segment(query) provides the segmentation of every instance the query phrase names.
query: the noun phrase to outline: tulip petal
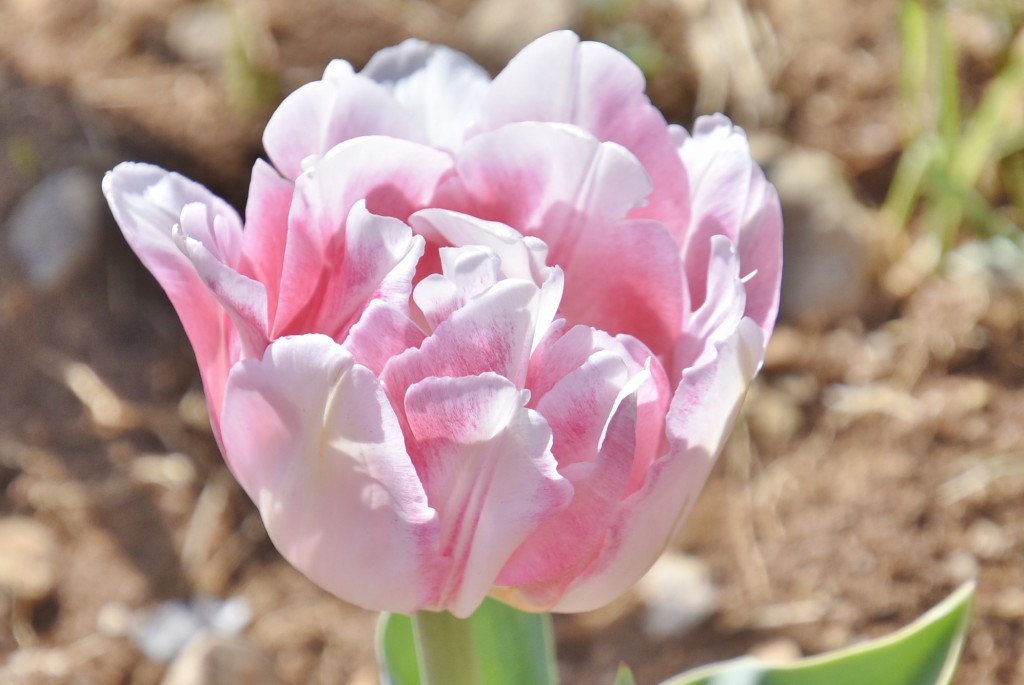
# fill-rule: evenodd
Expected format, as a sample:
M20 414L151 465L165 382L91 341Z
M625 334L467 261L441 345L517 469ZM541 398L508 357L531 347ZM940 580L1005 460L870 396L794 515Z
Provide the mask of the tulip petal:
M360 73L387 88L396 101L407 109L426 133L427 138L432 144L456 151L462 142L466 129L479 118L481 104L491 80L486 71L464 54L449 48L415 39L408 39L399 45L381 50L374 55Z
M388 89L373 81L355 74L348 62L336 60L328 66L322 80L303 85L285 99L268 121L263 138L263 145L275 167L288 179L296 179L303 173L303 161L308 157L324 155L338 143L362 136L377 135L426 142L426 134L405 108L395 101Z
M651 188L642 166L626 149L614 143L602 143L576 127L537 123L519 123L473 137L464 145L457 162L458 179L442 189L442 201L480 217L501 222L543 240L550 248L550 260L565 271L565 292L560 311L571 323L581 323L614 333L628 333L645 341L656 353L666 352L682 327L684 293L681 266L675 242L664 225L648 220L622 220Z
M594 560L578 577L551 610L566 612L578 612L598 608L626 590L650 568L690 509L726 439L749 384L763 357L763 333L752 319L743 319L717 351L717 356L704 366L689 370L678 387L669 412L666 428L670 450L651 465L642 488L628 497L619 505L602 548Z
M235 366L228 381L224 405L223 436L225 455L236 477L259 509L271 539L286 559L322 587L343 599L368 608L410 613L425 606L434 592L434 551L437 545L438 521L409 458L399 423L376 378L369 370L354 363L350 355L326 336L309 335L278 340L268 347L262 360L250 359Z
M488 372L496 373L508 379L518 387L524 387L537 318L539 290L533 283L504 279L451 315L417 348L408 350L389 361L381 377L395 405L399 406L409 387L431 376L473 376Z
M524 407L525 395L506 379L490 372L477 376L454 378L427 378L410 388L404 400L412 451L417 453L423 485L441 520L440 551L452 563L437 602L458 617L467 617L484 600L506 559L539 525L568 504L572 486L558 475L551 452L551 430L538 414Z
M280 292L273 329L275 337L311 331L340 335L351 320L351 308L365 306L366 298L358 294L353 298L343 289L353 282L370 283L391 262L397 253L418 250L412 243L423 240L412 238L407 226L398 227L388 216L403 221L416 209L428 202L440 177L451 167L448 154L406 141L377 137L365 137L340 144L298 178L289 221L288 240L284 255ZM350 213L357 219L352 228L353 237L346 234ZM373 238L375 226L385 233L376 243ZM365 209L354 209L361 202L365 202Z
M689 221L687 178L663 117L644 94L645 80L639 68L623 54L600 42L583 42L571 31L559 31L543 36L524 48L495 79L484 102L481 130L493 130L512 122L533 121L570 123L587 130L600 140L618 143L630 150L640 161L653 181L653 189L645 206L634 209L630 217L656 219L665 223L674 239L679 243Z
M245 213L245 229L243 235L243 259L240 271L264 284L267 290L268 310L268 321L274 321L287 240L288 220L295 185L289 180L281 177L274 168L262 160L258 160L253 167Z
M781 244L782 218L777 194L751 156L748 142L744 132L720 114L698 118L691 138L677 128L681 141L679 150L690 177L692 200L692 225L683 242L683 254L693 307L699 307L707 295L707 268L713 235L725 235L739 247L741 274L747 285L746 315L755 320L765 333L765 340L770 335L777 314L781 279Z
M579 463L559 470L573 485L573 498L569 506L546 520L513 555L497 579L498 596L512 602L514 606L535 611L548 609L562 594L581 569L589 563L600 548L619 500L624 496L636 447L636 388L650 377L642 375L623 389L614 400L610 421L599 423L603 430L600 444L594 446L593 462ZM507 586L514 586L515 590L509 591Z
M221 217L209 217L207 205L193 203L183 207L180 224L174 236L179 247L188 257L207 286L230 316L239 335L243 357L260 356L269 342L267 335L267 305L266 290L263 284L241 274L223 262L210 248L217 249L217 245L209 244L210 237L222 232L215 227Z
M179 249L172 236L173 227L179 222L182 209L190 203L203 203L217 216L224 217L228 227L241 225L232 208L200 185L181 176L147 164L123 163L107 174L103 181L103 190L116 220L129 244L166 292L182 323L198 361L214 429L217 434L224 386L228 370L235 360L233 327L226 313L208 288L192 263ZM230 263L240 249L240 240L223 234L219 250Z

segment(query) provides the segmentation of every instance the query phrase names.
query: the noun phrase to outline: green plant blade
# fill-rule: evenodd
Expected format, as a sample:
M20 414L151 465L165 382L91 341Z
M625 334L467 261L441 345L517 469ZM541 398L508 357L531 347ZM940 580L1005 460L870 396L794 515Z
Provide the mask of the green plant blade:
M418 666L411 618L407 615L384 612L379 619L376 641L377 652L384 685L421 685Z
M557 675L550 615L521 612L495 600L487 599L474 614L465 620L470 626L471 644L451 645L452 650L474 649L482 672L480 685L557 685ZM422 685L417 659L412 618L397 614L382 614L377 635L378 656L385 685Z
M636 685L634 677L629 667L625 664L620 664L620 666L615 680L613 685Z
M701 668L668 680L663 685L836 685L861 685L865 683L880 685L949 685L957 663L965 635L975 586L972 582L962 586L949 597L912 624L888 636L849 648L783 665L770 665L752 657L746 657Z

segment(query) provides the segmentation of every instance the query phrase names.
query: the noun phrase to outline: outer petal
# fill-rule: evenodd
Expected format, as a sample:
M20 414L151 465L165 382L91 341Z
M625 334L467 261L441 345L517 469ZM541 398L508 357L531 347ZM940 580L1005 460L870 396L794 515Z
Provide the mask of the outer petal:
M646 84L642 72L623 54L604 44L580 41L573 32L561 31L541 37L523 49L494 80L484 103L480 130L492 130L509 123L523 121L563 122L579 126L603 141L612 141L627 147L640 161L653 181L653 190L645 207L632 210L631 217L656 219L664 223L678 242L685 231L689 217L686 173L676 153L664 119L644 93Z
M303 171L302 163L307 157L322 155L339 143L359 136L379 135L425 142L425 134L406 109L395 101L388 89L373 81L355 74L347 62L336 60L329 65L322 80L304 85L285 98L268 122L263 138L264 148L277 169L287 178L296 179Z
M215 432L219 432L219 420L224 385L229 369L237 358L232 323L191 262L180 250L172 237L172 227L178 223L183 207L191 203L203 203L213 214L240 222L230 207L203 187L179 175L145 164L126 163L119 165L104 177L103 189L115 218L131 247L164 288L181 321L195 352L200 369ZM225 235L222 253L230 263L240 243Z
M541 524L569 503L572 487L558 475L554 458L550 454L551 436L548 426L538 414L524 407L525 395L506 379L490 372L478 376L455 378L427 378L410 389L404 401L413 450L417 452L422 476L430 501L438 511L441 521L441 553L451 564L436 604L463 618L473 612L488 593L506 559Z
M377 380L369 370L353 363L351 356L326 336L312 335L278 340L268 348L262 360L248 359L234 368L228 382L224 406L223 439L226 459L239 481L257 505L272 540L287 560L331 593L369 609L409 613L424 607L433 593L438 571L433 564L439 523L410 460L398 421Z
M680 154L690 175L692 204L692 223L683 243L683 256L694 308L699 307L706 297L707 273L712 235L725 235L738 245L742 275L746 283L747 298L746 315L755 320L765 333L765 341L773 328L778 309L781 275L782 218L777 194L751 156L745 133L721 114L697 119L692 137L681 136Z
M654 562L669 541L672 534L688 512L728 434L749 384L763 359L763 336L758 326L749 319L744 319L707 365L689 370L683 379L672 402L667 423L669 451L649 468L644 486L623 502L611 524L603 548L551 610L576 613L600 607L635 583Z
M430 143L456 151L461 144L467 128L479 118L481 104L491 80L486 71L465 55L449 48L415 39L408 39L399 45L381 50L372 57L360 74L379 83L389 90L396 101L406 108L424 131Z
M682 270L676 245L664 225L649 221L623 221L628 211L640 203L650 187L646 173L631 153L615 143L602 143L576 127L522 122L471 138L464 146L457 162L458 179L442 189L442 202L473 215L502 222L547 242L551 261L565 269L566 281L561 313L574 323L582 323L615 333L628 333L645 341L657 353L665 352L681 330L684 295Z

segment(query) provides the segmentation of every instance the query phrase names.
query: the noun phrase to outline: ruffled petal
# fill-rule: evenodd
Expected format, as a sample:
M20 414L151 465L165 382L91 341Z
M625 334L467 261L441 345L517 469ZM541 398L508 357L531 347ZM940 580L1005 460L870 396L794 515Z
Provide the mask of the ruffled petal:
M509 123L525 121L559 122L577 125L601 140L616 142L627 148L638 158L654 184L645 206L632 209L631 217L655 219L665 224L675 240L679 242L689 221L687 178L663 117L645 95L646 80L638 67L623 54L602 43L582 41L571 31L559 31L543 36L524 48L495 79L485 98L480 130L493 130Z
M398 45L375 53L360 74L377 82L390 91L395 100L409 111L414 119L426 133L426 137L432 144L451 150L458 149L469 126L478 120L483 99L491 80L486 71L464 54L447 47L428 43L417 39L409 39Z
M763 358L763 335L756 323L744 318L717 351L717 355L704 366L690 369L683 378L672 401L666 426L669 443L668 452L653 463L647 471L643 487L622 501L611 523L602 548L553 607L553 611L576 612L598 608L626 590L650 568L690 509L729 433L748 386Z
M179 248L189 259L207 286L231 318L239 335L243 357L260 356L268 343L266 290L263 284L241 274L223 262L210 248L217 246L209 244L210 236L220 233L215 227L221 217L210 217L208 206L192 202L183 208L179 225L173 236Z
M186 255L180 250L172 236L173 227L179 222L182 209L190 203L200 203L210 208L212 214L225 218L227 227L241 225L232 208L201 186L179 175L145 164L123 163L107 174L103 181L103 190L116 220L131 247L165 290L181 321L195 353L202 377L214 431L218 436L224 385L228 370L238 357L239 352L233 324ZM240 249L240 236L229 235L230 227L223 236L219 247L211 235L206 240L230 263Z
M426 606L436 594L440 568L437 564L438 522L407 452L399 423L376 378L328 337L316 335L280 339L269 346L262 360L250 359L237 364L229 377L224 406L223 439L226 459L237 479L258 507L270 537L283 556L316 583L341 598L369 609L410 613Z
M408 141L368 136L340 144L299 178L289 220L288 240L284 255L280 292L273 327L275 337L313 331L339 336L351 321L351 308L365 306L367 299L358 294L353 298L345 289L354 283L369 284L398 254L417 249L408 227L383 218L388 216L404 222L412 212L428 203L441 176L449 170L451 163L449 155ZM351 212L358 221L349 237L346 226ZM383 231L379 241L374 238L375 227ZM364 209L353 209L364 201Z
M498 577L496 596L522 609L537 611L547 610L562 594L581 569L591 562L600 547L620 500L625 493L636 448L636 387L646 379L640 378L617 394L610 421L599 423L603 430L600 444L595 445L594 459L585 463L577 463L560 471L573 486L573 498L569 506L548 519L516 551Z
M263 138L264 148L276 168L288 179L297 179L303 171L303 163L308 157L324 155L337 144L357 137L375 135L425 142L426 134L406 109L396 102L387 88L355 73L347 62L336 60L329 65L322 80L304 85L286 97L267 123Z
M421 476L431 504L437 509L441 521L440 552L451 564L436 603L462 618L474 611L487 594L508 557L540 525L568 504L572 488L557 472L555 461L550 452L551 436L548 426L538 414L524 407L525 395L506 379L490 372L477 376L454 378L427 378L410 388L404 400L412 451L417 452Z
M614 334L627 333L643 340L658 354L667 351L683 326L684 281L677 246L665 226L655 221L624 219L629 211L638 205L651 187L645 171L633 155L616 143L602 143L578 128L552 124L518 123L474 137L465 144L457 162L457 178L442 190L442 203L483 218L503 222L527 234L541 238L549 247L549 259L565 271L565 291L560 311L569 321L594 326Z
M707 277L712 235L724 235L738 246L741 268L747 291L746 315L755 320L765 333L765 341L771 332L777 315L781 280L782 218L777 194L751 156L748 142L744 132L720 114L698 118L691 138L679 129L680 154L690 176L692 203L691 226L685 237L682 253L694 308L699 307L707 296Z
M397 407L409 387L428 377L443 377L475 376L487 372L498 373L520 388L525 382L537 317L539 289L531 283L517 280L503 280L450 315L417 349L409 349L388 362L381 377Z

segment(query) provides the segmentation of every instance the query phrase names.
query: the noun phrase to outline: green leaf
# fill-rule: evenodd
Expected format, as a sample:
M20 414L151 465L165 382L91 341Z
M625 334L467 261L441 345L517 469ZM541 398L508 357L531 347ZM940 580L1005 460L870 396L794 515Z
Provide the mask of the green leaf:
M842 650L784 665L771 665L752 657L746 657L701 668L670 679L662 685L858 685L866 683L877 685L949 685L964 641L975 585L971 582L963 585L944 601L909 626L888 636Z
M421 685L414 642L412 623L410 616L399 614L385 613L380 616L377 632L377 651L382 673L382 682L386 685Z
M385 682L390 685L422 685L430 680L421 677L422 662L417 659L415 623L430 625L430 635L420 633L419 641L427 649L444 652L461 662L473 661L479 668L480 685L557 685L557 675L550 615L521 612L493 599L487 599L473 615L463 621L447 614L418 615L416 621L408 616L393 614L382 614L377 641L379 659ZM445 635L464 637L455 639L459 643L445 642ZM469 659L467 650L475 651L475 659ZM442 630L447 623L452 630Z
M620 666L615 680L613 685L636 685L635 680L631 671L627 665L623 663Z

